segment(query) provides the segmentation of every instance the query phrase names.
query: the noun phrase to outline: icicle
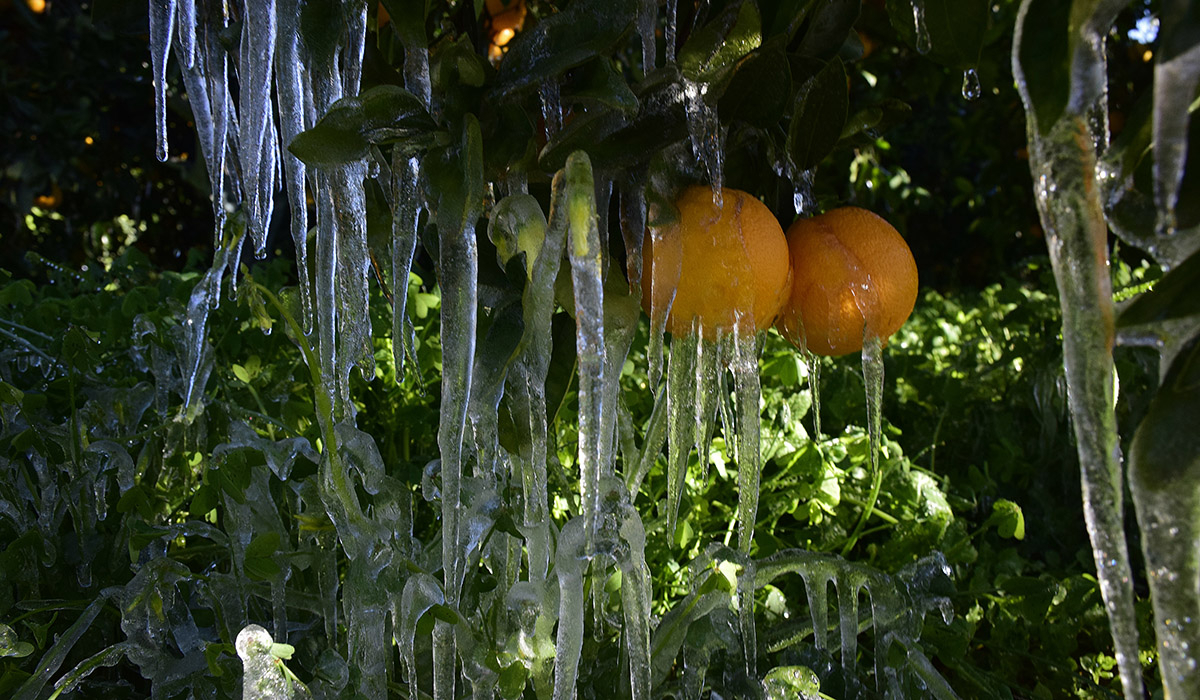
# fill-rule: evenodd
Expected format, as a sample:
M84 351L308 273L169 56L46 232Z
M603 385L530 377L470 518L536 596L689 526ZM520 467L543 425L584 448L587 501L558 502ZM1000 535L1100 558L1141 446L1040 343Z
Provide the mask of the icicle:
M308 218L306 190L306 165L286 148L296 136L311 125L306 118L305 95L311 91L306 85L306 76L303 70L299 32L299 18L301 9L299 0L278 0L276 7L277 15L277 40L275 68L276 90L281 135L284 147L282 157L290 214L290 227L294 249L301 304L301 323L306 333L312 330L312 293L308 262Z
M415 358L415 331L406 311L409 275L419 236L419 224L422 204L419 187L420 159L414 156L405 160L399 149L393 153L392 182L394 205L392 223L392 277L393 308L392 331L393 355L398 382L403 379L404 356Z
M757 514L761 466L759 405L761 396L758 367L756 338L753 334L744 332L735 323L732 365L737 411L737 448L739 501L738 505L739 551L749 553Z
M822 440L820 410L820 388L821 358L814 353L805 351L808 370L808 380L811 399L811 409L814 427L813 440L819 445Z
M649 356L648 379L651 389L657 392L662 373L662 367L664 348L664 337L667 320L676 294L681 273L682 257L681 253L653 256L651 269L642 271L642 275L649 274L651 278L650 338L647 351ZM670 234L669 227L651 226L650 231L651 246L659 250L671 245L677 248L681 245L679 236ZM650 211L651 221L660 219L660 212ZM659 267L656 262L664 266Z
M442 206L438 213L440 285L444 291L441 305L443 373L438 440L442 472L442 538L444 585L448 606L457 606L465 568L459 532L463 443L468 401L471 391L477 320L477 290L478 254L475 229L482 201L482 149L478 123L469 114L463 130L464 155L461 166L464 178L459 211ZM455 646L452 626L440 620L434 630L435 700L454 698Z
M723 159L724 158L723 131L718 118L716 106L708 103L705 99L708 87L705 83L696 83L683 78L684 90L683 96L688 130L693 154L704 166L710 178L713 194L713 202L719 210L722 206Z
M754 611L757 568L755 560L747 555L740 558L741 570L738 574L736 586L739 630L741 635L744 667L746 674L752 678L757 677L757 637L755 625Z
M606 521L610 518L615 521L621 545L616 548L618 564L621 571L621 596L624 627L623 631L630 667L631 697L635 700L645 700L650 697L651 683L651 651L650 647L651 599L650 578L645 559L645 531L640 516L632 506L630 496L621 481L607 476L601 487L605 494Z
M791 165L789 160L788 171L794 187L793 204L797 216L802 216L807 212L812 213L816 206L816 201L812 191L813 187L814 169L800 170Z
M393 628L408 683L410 696L417 696L418 675L415 647L415 638L419 619L433 606L444 604L444 596L440 585L436 579L425 573L418 573L411 576L406 580L398 608L393 604L394 623Z
M337 230L337 320L339 345L338 349L337 382L346 415L354 415L349 393L349 375L353 366L357 366L363 378L369 382L374 376L374 355L369 307L370 256L367 241L365 195L363 185L366 173L365 163L359 162L336 168L329 182L332 192Z
M859 622L858 607L858 584L841 576L836 585L838 597L838 612L840 623L842 671L847 697L857 697L859 693L859 684L856 671L857 639Z
M597 227L595 188L590 161L584 152L579 151L569 155L565 168L566 200L569 228L569 251L574 289L577 334L579 426L579 460L581 479L581 495L589 548L599 525L599 483L602 467L600 459L602 441L603 388L605 384L604 300L602 267L603 255Z
M560 91L560 85L557 79L549 78L539 85L539 95L541 104L544 126L544 134L547 141L551 141L562 128L562 113Z
M191 69L195 66L196 56L196 0L179 0L177 8L178 12L177 23L178 54L182 68Z
M1174 234L1176 227L1175 211L1187 159L1188 147L1189 107L1200 79L1200 44L1194 44L1185 51L1166 60L1158 59L1154 68L1153 152L1154 199L1157 210L1157 231L1160 236ZM1181 6L1187 3L1175 3Z
M716 408L720 398L718 374L722 373L727 353L728 337L722 339L716 344L701 342L698 347L695 369L695 380L696 394L694 402L694 423L695 433L694 442L701 469L701 484L707 480L710 450L715 424Z
M678 0L666 0L665 52L665 63L672 66L676 61L677 24L678 4Z
M263 172L263 156L270 130L272 104L270 97L271 76L276 40L276 17L274 0L261 0L247 3L244 9L239 57L239 154L247 205L249 230L255 249L255 254L260 257L265 253L266 235L269 220L265 218L273 192L272 179Z
M647 424L644 440L636 466L632 473L626 476L627 485L632 498L636 499L642 482L654 464L667 438L668 394L661 391L655 398L654 406Z
M627 275L631 292L637 293L641 288L643 269L642 250L646 227L646 207L644 187L640 179L621 188L620 193L620 223L627 261Z
M568 204L565 172L561 171L553 177L550 216L545 229L545 238L532 264L529 282L526 286L522 306L525 313L525 335L518 375L513 375L520 383L517 396L528 401L528 422L531 446L529 458L523 462L525 470L522 477L525 507L524 526L529 554L530 581L544 581L549 568L550 546L547 482L548 444L549 438L546 420L545 381L549 369L552 347L551 325L554 308L554 287L563 254L568 226Z
M686 485L687 463L696 434L695 419L696 366L700 353L701 338L698 329L681 338L673 338L670 349L666 388L668 437L667 484L667 535L674 543L680 504Z
M842 552L844 557L857 541L872 513L882 484L882 473L879 459L882 438L881 431L881 411L884 369L882 354L882 341L879 337L867 334L864 338L862 353L862 362L867 413L867 425L869 441L869 473L871 480L871 490L864 509L853 532L849 538Z
M339 367L337 341L337 280L339 248L337 238L336 211L332 194L333 188L328 181L336 175L325 169L318 169L314 191L317 223L316 254L314 273L315 316L314 321L317 337L316 342L319 365L321 369L321 387L315 387L324 393L334 412L330 415L318 415L318 419L331 426L340 420L336 379Z
M149 0L149 29L152 66L155 94L156 126L156 156L159 161L166 161L168 156L166 104L166 70L169 58L171 41L176 13L175 0Z
M978 73L975 67L970 67L963 72L962 95L966 100L973 101L978 99L982 94L982 90Z
M931 49L931 43L927 25L925 18L925 0L911 0L912 4L915 36L915 47L920 54L927 54Z
M556 557L556 569L559 585L559 621L555 647L556 655L553 700L573 700L576 695L576 684L584 634L584 602L583 575L587 566L586 551L586 525L583 517L576 517L567 522L559 533Z
M647 75L654 71L656 66L657 0L640 0L638 9L637 30L642 44L643 69L642 74Z
M368 3L364 0L355 0L341 4L345 15L346 32L342 60L342 94L348 96L359 94L366 35Z

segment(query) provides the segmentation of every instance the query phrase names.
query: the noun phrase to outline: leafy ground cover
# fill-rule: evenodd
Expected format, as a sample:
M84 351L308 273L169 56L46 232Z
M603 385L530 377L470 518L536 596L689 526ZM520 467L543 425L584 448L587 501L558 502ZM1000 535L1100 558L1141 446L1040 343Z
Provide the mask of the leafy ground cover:
M264 319L245 304L225 303L212 319L212 378L202 411L182 417L179 314L199 273L156 272L131 251L106 272L75 273L38 260L49 284L9 278L0 289L4 318L1 514L0 615L6 635L0 693L78 679L88 696L144 697L150 684L171 697L190 687L233 698L241 671L232 646L239 614L267 621L282 612L295 654L286 664L319 695L352 687L356 665L331 641L353 621L337 618L327 592L345 562L330 546L332 524L305 504L317 475L311 379L285 329L263 334ZM762 354L764 471L756 556L791 547L841 554L893 574L936 549L944 553L953 575L935 584L954 604L951 623L928 615L921 644L954 687L972 697L1114 697L1114 660L1078 508L1059 358L1056 354L1057 308L1042 262L1031 262L1020 277L975 293L949 297L927 291L911 320L886 348L886 440L883 485L872 522L852 540L857 515L869 495L861 370L851 358L820 362L821 435L813 423L812 369L780 336L768 335ZM374 508L409 502L414 568L438 545L438 513L426 465L436 456L438 293L413 276L408 290L420 361L397 383L388 340L376 340L379 377L358 387L362 429L375 436L388 479L403 496L361 493ZM668 538L660 508L667 486L661 457L643 481L634 503L646 523L655 615L668 615L689 595L688 564L734 533L736 478L721 429L706 465L692 456L678 530ZM787 623L805 604L801 583L782 579L758 591L762 634L775 635L771 665L825 668L826 691L837 694L831 660L786 644ZM568 372L555 412L558 464L550 483L559 526L574 507L574 385ZM637 341L622 374L622 440L641 443L652 413L643 342ZM286 284L287 264L259 265L238 284L241 295ZM611 646L588 643L580 676L597 678L615 663ZM1122 386L1151 381L1147 358L1131 352L1121 358ZM481 603L495 573L483 566L470 574L465 604ZM1118 272L1127 287L1144 280L1150 268ZM510 698L526 685L524 676L507 679ZM1130 388L1122 410L1143 412ZM501 638L492 640L497 658L513 653ZM494 529L514 528L514 518L500 514ZM428 644L428 614L415 638Z

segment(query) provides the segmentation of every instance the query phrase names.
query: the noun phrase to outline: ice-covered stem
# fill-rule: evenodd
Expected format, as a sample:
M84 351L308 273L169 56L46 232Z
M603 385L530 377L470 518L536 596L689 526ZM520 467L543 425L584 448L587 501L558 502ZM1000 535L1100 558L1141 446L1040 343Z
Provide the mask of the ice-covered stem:
M1113 363L1114 318L1105 221L1096 177L1097 141L1089 126L1088 113L1106 111L1106 71L1103 36L1125 2L1105 0L1073 4L1064 40L1070 48L1070 88L1066 106L1051 124L1038 124L1039 108L1029 87L1023 62L1024 33L1033 0L1023 0L1017 18L1012 54L1013 72L1026 110L1031 169L1037 205L1058 287L1063 318L1064 366L1080 464L1085 516L1126 699L1142 698L1131 572L1124 533L1122 478L1114 408Z
M476 342L478 253L475 230L483 199L483 173L482 140L478 120L468 113L462 128L460 162L461 181L442 196L438 207L437 226L439 237L439 284L444 291L441 309L442 364L443 371L438 444L441 457L442 497L442 546L445 597L449 606L457 607L465 565L459 534L463 443ZM454 698L455 654L453 627L439 620L434 631L434 698Z
M1200 436L1195 429L1196 409L1200 401L1200 341L1194 341L1176 359L1134 437L1130 450L1130 484L1142 534L1142 543L1151 594L1153 598L1158 651L1165 699L1200 698L1200 670L1196 661L1200 648L1200 553L1196 544L1200 535L1200 494L1195 485L1200 482Z
M589 549L595 536L599 521L599 481L605 466L601 464L603 389L605 382L604 304L602 268L603 258L598 231L594 179L590 161L585 152L577 151L569 156L565 167L566 201L568 220L569 253L574 289L579 388L579 457L582 503Z

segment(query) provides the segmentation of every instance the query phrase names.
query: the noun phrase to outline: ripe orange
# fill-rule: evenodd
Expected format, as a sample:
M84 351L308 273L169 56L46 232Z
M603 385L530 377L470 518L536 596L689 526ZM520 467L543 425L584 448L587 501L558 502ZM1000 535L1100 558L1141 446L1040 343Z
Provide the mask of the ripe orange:
M776 218L766 206L746 192L728 188L722 190L723 207L718 210L712 199L712 188L705 186L693 186L686 188L676 203L680 216L678 221L645 234L643 250L642 302L644 310L667 308L673 286L676 294L665 327L675 337L688 333L696 321L704 338L711 341L720 334L733 332L737 321L738 333L750 333L771 327L790 289L791 272L786 240Z
M781 331L792 343L820 355L836 356L861 350L865 335L876 336L884 340L900 328L913 310L918 290L917 269L909 247L900 235L887 221L871 212L857 207L842 207L812 218L798 220L789 227L787 234L794 278L790 296L781 316Z

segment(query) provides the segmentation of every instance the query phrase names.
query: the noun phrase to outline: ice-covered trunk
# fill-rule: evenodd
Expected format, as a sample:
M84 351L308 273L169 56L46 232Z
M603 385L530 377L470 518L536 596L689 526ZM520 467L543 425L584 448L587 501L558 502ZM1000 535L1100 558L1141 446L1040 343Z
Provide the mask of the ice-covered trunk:
M1089 125L1088 114L1106 112L1104 36L1122 3L1108 0L1094 4L1092 15L1073 25L1075 36L1060 38L1072 48L1070 89L1065 110L1050 124L1038 124L1038 109L1045 109L1032 98L1022 60L1023 33L1032 0L1023 0L1018 16L1013 52L1013 70L1026 110L1035 196L1059 290L1063 319L1063 350L1069 400L1079 455L1085 518L1115 646L1116 656L1127 700L1143 697L1130 566L1123 525L1123 484L1114 410L1113 361L1114 319L1105 221L1096 179L1097 139Z

